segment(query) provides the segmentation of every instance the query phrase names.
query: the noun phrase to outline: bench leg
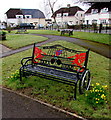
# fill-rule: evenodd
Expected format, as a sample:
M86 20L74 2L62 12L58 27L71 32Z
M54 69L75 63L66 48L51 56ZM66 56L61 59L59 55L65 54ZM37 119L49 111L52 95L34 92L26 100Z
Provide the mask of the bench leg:
M19 70L20 78L21 83L22 81L22 76L21 67Z
M75 84L74 96L74 100L76 100L76 96L77 88L77 84Z

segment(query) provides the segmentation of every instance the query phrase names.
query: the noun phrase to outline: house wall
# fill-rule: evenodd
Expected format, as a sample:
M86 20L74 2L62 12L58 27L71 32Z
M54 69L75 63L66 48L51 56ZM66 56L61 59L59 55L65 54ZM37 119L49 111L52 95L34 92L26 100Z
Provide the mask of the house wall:
M23 20L11 19L6 19L7 24L8 26L12 24L10 23L15 23L13 24L18 25L20 21L21 22L22 21L23 23Z
M83 24L85 17L85 12L83 11L79 11L75 14L76 20L76 24Z
M43 18L37 19L39 18L30 18L28 19L7 19L7 24L10 25L12 23L14 23L15 26L20 24L21 23L33 23L35 25L36 22L36 25L39 24L45 25L45 19Z
M38 18L40 19L36 18L32 18L30 19L24 19L24 23L32 23L37 26L38 24L42 24L44 26L46 23L44 18Z
M110 24L109 18L110 20L111 13L99 13L97 14L86 14L85 17L85 24L87 24L87 19L89 22L89 24L92 24L92 20L97 20L97 24L99 24L103 21L101 20L106 20L106 23L109 24Z
M73 16L62 16L61 18L61 15L57 17L56 18L57 23L60 25L65 24L63 23L67 23L71 25L71 24L74 25L78 25L83 23L84 19L84 11L79 11Z

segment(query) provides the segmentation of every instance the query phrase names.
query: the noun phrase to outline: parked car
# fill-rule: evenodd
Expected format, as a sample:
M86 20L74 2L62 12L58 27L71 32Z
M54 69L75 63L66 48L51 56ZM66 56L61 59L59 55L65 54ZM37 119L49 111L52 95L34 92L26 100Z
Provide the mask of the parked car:
M32 24L28 23L21 23L19 27L21 28L19 29L34 29L36 27Z
M43 28L45 27L41 24L38 24L38 29Z

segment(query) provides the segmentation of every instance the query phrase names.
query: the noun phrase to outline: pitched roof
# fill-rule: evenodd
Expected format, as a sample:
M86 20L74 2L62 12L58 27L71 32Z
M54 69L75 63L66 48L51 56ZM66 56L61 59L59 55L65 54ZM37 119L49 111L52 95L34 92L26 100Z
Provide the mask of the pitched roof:
M19 15L17 14L22 15L23 15L21 11L19 10L21 9L16 8L12 8L10 9L6 12L7 18L16 18L15 14L16 15Z
M55 13L54 12L53 17L57 15L55 14L61 13L62 13L63 16L63 13L69 13L68 17L69 16L74 16L77 12L78 11L84 11L84 10L77 6L72 6L74 7L68 7L60 8L59 10L55 11Z
M93 4L85 13L85 14L90 13L91 13L92 9L98 9L98 13L102 10L100 9L106 8L104 7L108 8L108 11L111 11L111 2L97 2Z
M32 18L45 18L45 16L43 12L37 9L25 9L15 8L11 8L6 12L7 18L16 18L16 15L24 15L22 16L28 15L32 15Z
M21 9L21 10L24 16L25 15L32 15L32 18L45 18L44 13L37 9Z

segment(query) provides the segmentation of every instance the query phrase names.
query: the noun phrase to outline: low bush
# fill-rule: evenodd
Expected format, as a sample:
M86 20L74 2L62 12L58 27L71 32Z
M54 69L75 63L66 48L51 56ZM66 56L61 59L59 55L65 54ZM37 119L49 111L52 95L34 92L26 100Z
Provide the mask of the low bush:
M104 104L107 103L107 94L106 89L109 87L107 85L103 86L100 85L100 83L96 83L94 86L92 83L93 88L89 91L86 93L86 100L91 106L96 107Z

